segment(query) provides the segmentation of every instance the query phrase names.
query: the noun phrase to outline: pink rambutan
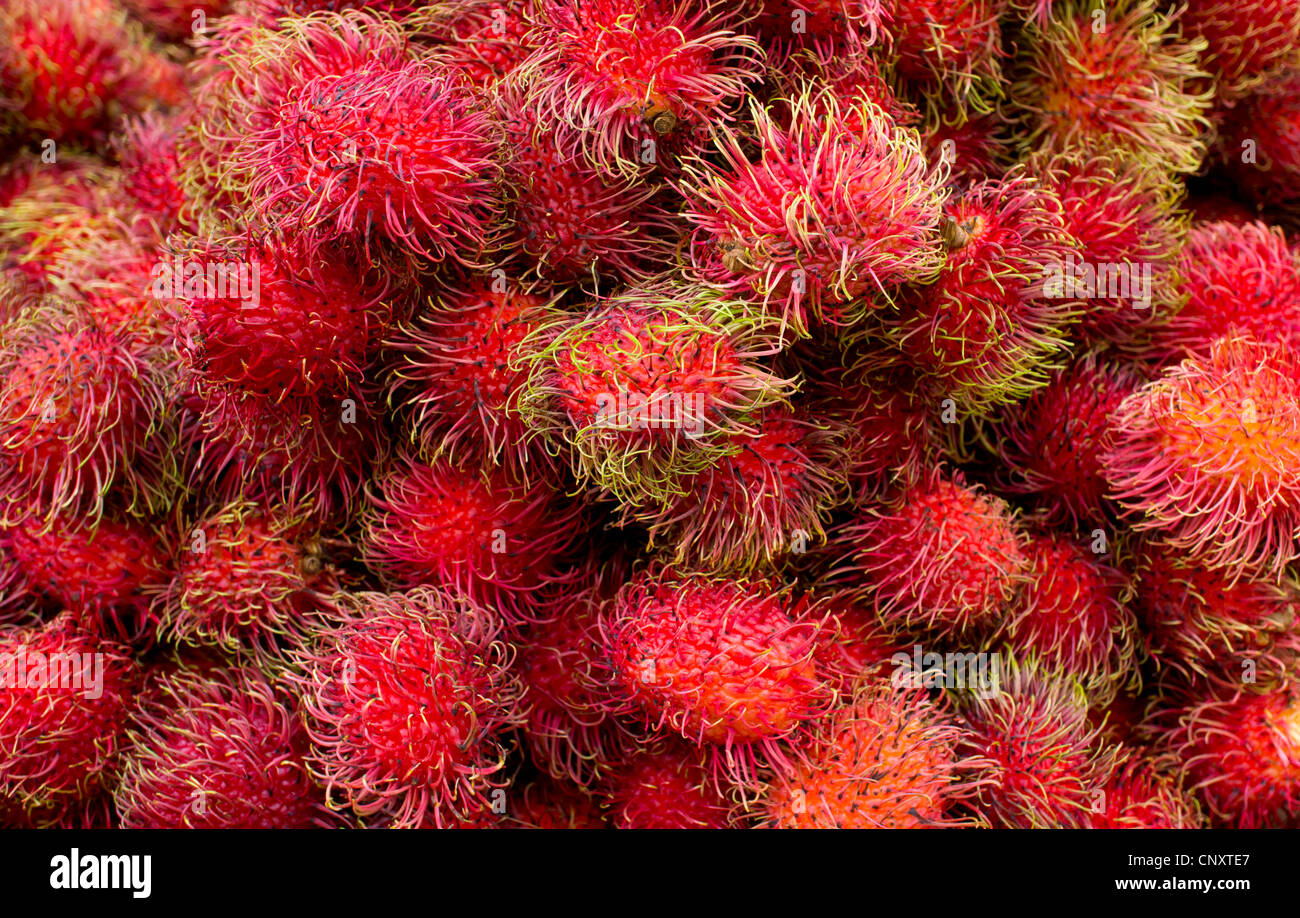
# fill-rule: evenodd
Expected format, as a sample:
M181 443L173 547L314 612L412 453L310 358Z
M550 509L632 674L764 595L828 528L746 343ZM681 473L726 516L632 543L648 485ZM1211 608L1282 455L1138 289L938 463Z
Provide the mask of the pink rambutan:
M539 0L536 26L529 39L536 49L515 71L542 123L557 123L577 132L582 151L591 163L609 172L633 175L668 160L670 149L693 144L693 138L730 120L726 105L760 77L762 54L755 40L733 30L734 16L717 3L684 3L677 0Z
M517 404L528 375L523 359L533 334L554 318L544 299L535 293L508 287L504 292L482 281L472 281L462 287L445 286L424 312L394 329L385 344L391 355L392 377L387 399L410 414L411 436L423 458L431 459L443 454L453 457L485 458L494 463L509 458L522 466L534 451L527 450L526 429Z
M700 750L682 742L661 742L615 763L602 791L602 804L611 823L619 829L720 829L733 827L732 807L727 799L714 784Z
M752 133L723 129L715 132L721 163L697 159L687 162L681 189L687 203L682 215L695 226L690 241L691 268L698 278L732 296L758 304L801 337L815 321L845 324L876 304L872 298L889 299L888 289L897 284L932 277L943 262L939 234L942 170L931 171L914 130L899 128L878 105L858 94L842 102L832 90L808 84L783 103L790 115L783 123L755 102L751 105Z
M305 763L307 740L297 714L262 676L249 670L209 669L202 671L179 670L162 675L149 685L131 715L119 782L114 797L123 828L305 828L319 823L324 814L323 795L310 778Z
M921 480L892 494L885 503L870 507L832 535L832 544L844 552L834 577L871 600L885 620L907 627L941 625L956 633L997 623L1030 572L1030 562L1012 512L1005 502L965 482L962 475L932 468Z
M1233 181L1234 186L1257 204L1265 206L1282 205L1293 209L1300 200L1300 151L1297 139L1300 135L1300 72L1287 74L1259 87L1225 114L1219 126L1218 150L1222 164Z
M1139 678L1136 666L1137 623L1133 611L1123 602L1128 581L1124 574L1093 551L1090 543L1078 537L1050 531L1033 533L1024 545L1029 562L1028 578L1005 624L1005 639L1022 656L1031 654L1045 665L1078 679L1093 700L1107 700L1124 687L1134 687Z
M734 451L719 458L714 465L684 480L682 493L661 506L647 508L635 516L649 527L650 539L673 545L676 562L722 569L748 570L804 553L826 538L823 526L832 508L845 497L844 486L848 461L844 429L788 408L768 408L758 415L754 437L736 437Z
M339 599L345 614L336 624L318 632L312 650L303 653L301 683L310 749L307 764L313 776L326 786L330 808L353 811L361 819L392 827L444 826L469 815L483 791L503 786L499 774L505 763L504 732L521 721L516 705L521 687L509 671L513 649L496 638L499 628L493 614L458 596L421 588L405 594L362 593Z
M1300 706L1293 686L1285 686L1265 694L1253 694L1228 685L1216 688L1206 697L1202 692L1165 700L1153 713L1148 725L1160 747L1172 750L1178 757L1182 782L1206 806L1214 826L1232 828L1296 828L1300 793Z
M944 234L949 251L947 261L933 283L910 287L902 294L902 316L892 322L887 334L900 349L899 359L919 368L938 397L952 398L962 413L980 413L995 405L1019 400L1046 383L1055 358L1066 348L1065 326L1076 316L1076 298L1067 290L1051 287L1052 273L1060 271L1074 247L1063 225L1060 202L1050 190L1023 175L1013 174L1003 180L980 182L949 202L945 209Z
M1029 24L1021 76L1007 92L1028 121L1023 147L1055 153L1074 149L1123 151L1158 160L1161 167L1184 174L1197 171L1205 152L1202 132L1209 126L1203 113L1210 103L1211 91L1199 85L1209 76L1198 67L1198 56L1205 47L1204 39L1183 39L1178 32L1178 14L1162 12L1153 0L1116 0L1098 15L1089 0L1059 0L1049 21Z
M1163 766L1147 756L1134 756L1119 766L1094 798L1086 825L1090 828L1103 829L1189 829L1202 827L1203 817L1195 801L1182 790L1176 777L1166 772Z
M883 0L745 0L745 6L753 8L756 13L754 27L773 56L773 64L794 51L801 50L823 60L832 61L861 56L863 51L876 45L887 37L891 7Z
M1167 361L1206 352L1215 339L1239 332L1290 347L1300 342L1300 256L1288 243L1281 230L1256 221L1239 226L1225 221L1196 224L1189 232L1179 260L1183 301L1180 308L1156 330L1156 353Z
M155 622L149 607L152 592L169 578L166 538L151 527L130 519L101 518L94 527L74 515L58 515L50 520L48 528L38 529L22 525L0 531L1 549L20 573L29 590L41 593L76 616L80 628L115 639L136 643L152 632Z
M683 493L683 477L704 470L735 448L735 437L753 436L752 415L785 398L792 384L770 373L758 360L773 348L761 324L737 313L730 304L709 291L678 282L655 279L601 300L583 316L568 317L538 334L544 339L529 355L531 378L521 398L522 415L554 454L567 451L577 479L632 505Z
M963 780L971 764L956 752L960 731L949 714L920 688L893 686L888 682L873 680L863 683L845 705L833 711L818 728L792 772L779 776L765 789L761 802L765 824L776 828L935 828L970 825L972 820L952 815L953 804L973 791Z
M54 514L76 510L98 519L110 486L131 503L144 506L161 488L161 471L167 460L161 441L164 398L160 373L126 336L103 327L78 304L58 302L39 305L0 325L0 441L5 449L0 458L1 515L10 523L28 517L39 507Z
M948 183L964 187L1001 176L1013 158L1010 152L1005 119L997 113L977 113L958 108L950 110L930 109L919 128L923 148L929 162L946 164L948 168Z
M457 69L476 86L490 87L514 70L536 47L532 38L532 27L537 17L536 0L462 0L455 5L455 13L444 20L440 16L428 29L439 43L436 52L438 59Z
M785 759L778 743L821 716L833 694L815 670L817 623L797 620L795 605L787 590L766 582L677 574L668 569L648 568L628 582L603 614L602 628L607 656L621 691L643 708L647 719L658 728L667 727L694 742L713 744L713 760L741 781L752 782L756 753L777 764Z
M426 584L455 589L514 621L529 616L529 601L539 589L564 577L560 564L584 532L583 505L566 499L545 482L524 483L506 468L485 469L440 458L428 464L401 457L369 489L370 505L364 520L363 553L368 565L394 587L405 588Z
M136 666L118 645L102 640L79 626L71 614L62 614L44 624L0 629L0 662L3 666L0 712L0 796L15 800L24 810L33 811L58 803L89 798L108 786L118 755L129 702L137 675Z
M214 646L234 656L250 652L257 661L275 662L310 633L315 615L329 610L329 597L341 587L336 569L328 560L326 543L307 521L282 508L268 508L242 500L207 513L182 534L184 543L174 576L158 596L162 633L174 640L198 646Z
M1101 460L1113 497L1129 512L1133 529L1149 533L1195 562L1225 570L1234 578L1242 573L1275 574L1300 553L1300 383L1293 358L1276 345L1236 336L1212 342L1208 354L1188 358L1127 398L1111 415L1112 439Z
M122 171L122 181L126 192L142 211L157 220L159 237L177 228L181 209L186 201L179 182L180 168L176 152L177 137L184 124L178 117L165 118L153 112L127 122L122 132L114 138L115 151Z
M1137 577L1132 601L1154 662L1188 680L1211 676L1220 680L1267 686L1290 674L1300 648L1300 636L1296 629L1300 607L1300 586L1289 579L1279 583L1247 579L1230 580L1223 571L1206 570L1179 557L1177 553L1146 541L1139 546L1132 563Z
M1003 92L1002 61L1005 55L999 18L1006 10L1008 0L886 0L885 6L889 13L890 56L895 74L921 91L959 97L965 105L977 112L988 112Z
M1270 77L1300 69L1300 7L1287 0L1190 0L1180 20L1185 34L1205 39L1208 46L1202 57L1203 66L1216 77L1216 92L1220 99L1236 98Z
M963 694L959 722L965 728L959 752L981 758L983 765L971 774L977 788L972 807L996 828L1086 828L1097 795L1106 785L1115 766L1116 748L1099 746L1096 729L1089 724L1087 703L1082 688L1073 680L1028 659L1017 661L1008 654L1001 659L997 691Z
M1143 383L1141 377L1129 367L1089 352L1075 359L1070 365L1054 373L1047 385L1031 394L1026 401L1005 408L993 428L999 456L1003 464L1002 485L1010 493L1033 498L1051 523L1104 523L1108 518L1107 491L1102 462L1113 412Z

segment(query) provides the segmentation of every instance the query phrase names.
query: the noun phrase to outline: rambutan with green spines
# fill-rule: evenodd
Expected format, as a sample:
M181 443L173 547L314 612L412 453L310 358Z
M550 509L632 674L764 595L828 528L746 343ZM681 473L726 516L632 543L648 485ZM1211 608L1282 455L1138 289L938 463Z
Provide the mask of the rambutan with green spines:
M1242 96L1255 86L1287 73L1300 69L1300 8L1287 0L1246 0L1242 3L1223 0L1191 0L1180 19L1184 34L1205 39L1207 47L1201 58L1202 64L1215 78L1216 95L1221 100L1231 100Z
M1076 256L1059 267L1065 290L1075 292L1082 303L1075 337L1080 340L1140 344L1151 327L1176 309L1179 302L1179 269L1186 263L1179 260L1187 228L1187 219L1180 207L1184 187L1158 162L1147 162L1131 154L1111 150L1087 152L1074 151L1033 158L1030 168L1060 200L1066 229L1077 244Z
M113 137L114 152L121 169L124 190L140 209L156 221L160 239L179 227L179 214L186 200L179 182L180 167L176 148L178 135L185 123L180 116L165 117L153 111L127 121L121 132Z
M646 722L658 732L681 735L692 742L707 745L713 767L739 783L753 786L759 761L780 768L788 765L788 752L779 745L799 733L824 713L835 695L816 667L818 622L805 619L790 587L769 581L684 573L653 565L634 575L602 612L601 629L616 687L643 710Z
M147 109L153 102L159 79L168 65L144 30L114 0L11 0L0 9L0 117L0 136L89 144L102 143L123 115Z
M862 56L866 50L887 40L891 7L882 0L746 0L742 8L755 14L752 27L770 53L773 64L784 64L788 57L807 54L822 60L833 61Z
M1113 512L1105 499L1109 490L1102 463L1103 452L1109 445L1110 417L1145 380L1133 367L1089 351L1054 373L1047 385L1031 394L1024 402L1004 407L990 429L1001 464L999 487L1004 492L1031 499L1048 522L1074 526L1109 522Z
M649 540L671 546L675 562L690 567L744 572L776 565L793 555L803 554L825 540L824 526L832 509L847 497L848 430L839 424L819 419L802 409L766 408L757 416L754 437L736 437L734 451L719 458L713 466L683 480L683 492L663 505L644 508L634 516L649 527Z
M1300 71L1268 81L1225 112L1218 125L1217 160L1233 183L1234 192L1260 206L1280 206L1292 210L1300 203L1300 154L1297 150L1297 138L1300 134Z
M494 86L523 62L536 47L532 37L532 28L536 18L536 0L463 0L454 5L454 12L427 6L417 13L426 17L429 22L407 21L407 26L432 43L431 55L441 62L455 68L474 85L486 88Z
M245 392L274 404L336 393L358 378L377 351L384 332L402 310L402 294L393 281L349 251L326 245L311 250L272 239L179 241L172 260L160 260L155 267L153 289L160 299L169 294L183 332L182 345L194 378L191 384L198 389L213 383Z
M481 796L491 789L503 787L510 729L521 723L520 683L510 670L514 649L499 638L500 623L494 614L459 595L423 588L403 593L340 594L340 617L316 632L311 646L300 653L301 676L291 677L301 693L306 728L311 744L306 760L312 776L325 787L330 809L355 815L362 823L397 828L443 827L481 811Z
M956 697L959 724L964 728L958 753L978 757L983 764L970 775L977 789L970 805L974 812L986 818L994 828L1082 828L1088 825L1092 807L1114 771L1118 750L1098 742L1098 730L1089 723L1087 697L1078 682L1027 657L1019 659L1001 650L996 690L962 691Z
M528 448L527 429L517 405L528 375L523 362L534 332L553 322L556 314L540 288L531 285L524 287L473 278L462 282L446 282L429 302L428 308L397 324L384 342L391 374L387 402L407 414L411 437L421 457L429 460L440 455L478 457L523 467L544 458L543 451Z
M168 489L174 457L168 439L163 374L150 354L121 332L103 327L82 305L71 301L44 302L21 312L0 327L0 441L5 449L0 461L0 514L7 522L32 521L37 526L63 512L80 512L91 523L101 515L110 487L132 512L144 512L160 502Z
M1123 689L1135 690L1140 682L1138 667L1138 624L1132 610L1124 601L1129 581L1122 571L1093 550L1094 543L1089 537L1047 530L1031 532L1024 549L1029 561L1028 578L1003 626L1002 637L1020 655L1032 655L1045 665L1076 678L1094 703L1103 703Z
M1206 355L1188 358L1129 396L1111 415L1112 440L1103 453L1102 464L1112 497L1124 510L1132 529L1149 534L1195 563L1225 571L1231 580L1243 575L1276 578L1300 553L1300 388L1293 357L1279 346L1245 337L1229 337L1214 342Z
M842 706L834 709L818 727L791 773L777 775L761 794L759 804L763 824L777 828L939 828L978 825L978 818L955 814L953 805L974 792L967 778L975 762L957 751L961 731L943 705L931 699L923 688L898 685L880 677L863 681Z
M307 828L327 821L323 794L310 777L305 764L306 735L294 705L265 678L251 669L211 669L165 671L150 681L132 709L122 756L121 776L113 797L123 828L185 828L234 829Z
M367 487L368 505L363 518L362 553L367 565L390 585L400 588L433 585L463 593L514 622L544 614L531 602L541 589L571 576L563 564L578 545L587 525L584 505L568 500L547 481L524 482L507 467L483 468L478 463L456 462L445 457L425 463L401 455Z
M1165 363L1207 352L1215 339L1238 333L1287 346L1300 342L1300 255L1288 242L1281 229L1256 221L1241 225L1221 221L1196 224L1189 231L1179 259L1182 300L1179 308L1154 330L1153 356Z
M183 526L174 576L154 593L161 635L170 640L199 647L214 647L230 655L273 670L284 665L290 652L308 638L316 621L331 610L331 596L346 584L328 555L336 545L307 519L288 508L263 506L249 501L239 501L203 512Z
M1152 662L1162 671L1173 673L1181 680L1200 685L1205 678L1233 682L1261 690L1274 686L1294 673L1300 639L1297 617L1300 613L1300 586L1288 577L1280 583L1250 579L1231 580L1223 571L1207 570L1180 557L1178 552L1142 539L1132 553L1131 566L1135 573L1131 605L1138 617Z
M899 127L879 106L859 93L842 102L832 89L809 82L780 104L789 114L780 120L767 108L751 102L752 137L724 127L714 133L718 163L699 158L687 161L679 186L687 202L682 216L693 225L689 248L691 271L696 278L780 321L783 336L804 337L815 324L846 325L890 298L890 290L899 283L931 279L943 263L940 239L943 169L928 166L916 131Z
M584 315L564 316L538 331L537 346L528 348L529 380L519 402L522 415L551 454L567 456L578 481L631 506L656 502L684 493L684 479L706 469L736 448L737 438L754 436L756 412L785 400L794 384L771 373L761 360L773 352L775 343L763 321L745 315L715 292L661 276L597 301Z
M63 613L44 623L0 629L0 647L13 685L4 686L5 700L0 721L0 798L7 798L29 813L94 797L110 786L116 767L131 698L136 689L139 673L126 648L82 628L71 613ZM46 670L46 662L58 653L65 660L56 679Z
M535 27L529 38L536 50L513 71L543 123L562 124L577 133L583 155L595 166L611 173L632 176L657 168L672 168L674 159L733 117L728 106L761 77L763 54L755 40L737 31L741 18L718 3L689 4L663 0L629 3L624 0L539 0Z
M970 187L946 203L943 222L948 259L932 283L907 287L900 296L901 310L897 318L889 317L886 335L897 348L896 361L913 365L924 375L927 388L938 398L951 398L962 415L981 414L998 405L1021 400L1046 383L1068 345L1068 327L1077 315L1077 299L1047 286L1053 266L1062 266L1075 247L1064 227L1060 201L1051 190L1022 173L1011 173L1004 179L987 181Z
M1003 500L965 482L963 474L933 467L917 482L896 489L882 502L869 506L833 533L831 543L841 556L830 578L873 604L884 621L904 628L943 627L955 635L997 624L1030 574L1030 560L1013 511Z
M1182 689L1159 698L1143 727L1157 749L1175 754L1181 783L1203 804L1213 826L1223 828L1296 828L1300 785L1300 705L1294 685L1285 685L1260 695L1226 683L1209 691Z
M661 739L610 764L611 773L600 789L601 804L610 823L621 829L720 829L737 827L732 803L712 777L704 751L683 741Z
M1006 57L999 18L1006 12L1007 0L885 0L890 20L887 59L896 79L922 93L943 97L957 97L973 112L990 113L1003 93L1002 61Z
M1158 161L1162 167L1177 173L1197 172L1205 155L1206 116L1212 95L1208 76L1199 66L1199 56L1206 46L1204 39L1181 37L1177 13L1163 12L1153 0L1118 0L1101 10L1086 0L1062 0L1054 7L1050 21L1028 24L1019 75L1007 93L1026 126L1020 141L1023 151L1116 150Z
M886 77L877 58L871 55L837 57L827 60L810 50L801 50L792 54L780 69L772 68L767 79L773 84L770 95L776 123L788 125L792 118L791 103L798 99L805 85L813 92L828 89L848 108L844 111L847 125L858 125L861 119L861 112L851 106L860 101L869 101L885 112L900 127L916 126L922 115L910 101L897 93Z
M507 189L506 218L511 225L508 234L538 277L555 284L629 281L648 274L673 257L674 247L686 228L676 220L669 190L657 182L640 178L613 177L588 163L581 152L579 134L563 124L542 124L518 90L498 92L497 109L507 137L503 183Z
M23 525L0 529L0 548L30 595L40 595L75 616L79 627L112 640L138 646L150 643L157 623L151 607L152 593L169 579L170 547L165 528L124 517L105 516L92 526L74 514L61 514L51 519L47 528L39 529Z
M1104 829L1191 829L1204 827L1204 817L1197 802L1180 787L1178 778L1169 771L1166 763L1140 753L1126 752L1124 762L1117 767L1107 782L1094 797L1087 822L1087 828Z

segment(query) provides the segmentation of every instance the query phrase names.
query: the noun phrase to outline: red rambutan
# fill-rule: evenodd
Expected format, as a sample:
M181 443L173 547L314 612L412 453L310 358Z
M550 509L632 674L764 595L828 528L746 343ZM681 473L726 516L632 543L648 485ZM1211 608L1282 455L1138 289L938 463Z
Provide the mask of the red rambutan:
M1257 204L1265 206L1283 205L1293 209L1300 199L1300 71L1274 80L1258 88L1226 113L1219 127L1218 150L1221 161L1237 188Z
M1202 58L1203 66L1215 76L1217 94L1222 99L1233 99L1273 76L1300 69L1300 7L1289 0L1190 0L1181 20L1184 32L1191 36L1205 39L1208 46Z
M720 829L733 827L732 807L712 781L701 751L682 742L665 743L661 742L616 763L602 790L602 802L610 822L619 829Z
M1189 829L1202 827L1203 817L1195 801L1183 792L1177 779L1149 757L1136 756L1124 762L1094 797L1087 823L1088 828L1105 829Z

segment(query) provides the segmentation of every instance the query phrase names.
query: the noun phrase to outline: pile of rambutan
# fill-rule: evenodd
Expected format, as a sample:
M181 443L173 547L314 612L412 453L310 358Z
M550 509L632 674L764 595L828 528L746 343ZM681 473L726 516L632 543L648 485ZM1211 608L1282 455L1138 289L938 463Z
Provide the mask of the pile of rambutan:
M474 0L5 0L0 3L0 826L535 828L1300 827L1300 6L1277 0Z

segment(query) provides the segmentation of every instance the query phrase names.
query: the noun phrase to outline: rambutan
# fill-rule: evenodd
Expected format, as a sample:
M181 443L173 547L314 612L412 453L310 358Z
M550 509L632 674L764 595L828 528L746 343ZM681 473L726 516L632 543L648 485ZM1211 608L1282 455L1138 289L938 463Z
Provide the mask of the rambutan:
M121 737L137 675L136 665L118 645L103 640L80 627L72 614L64 613L44 624L0 629L0 660L3 664L0 712L0 796L16 800L21 807L31 812L57 803L89 798L108 786L121 745Z
M91 142L103 140L121 115L145 109L150 103L156 77L149 69L162 70L166 65L142 30L114 0L8 0L0 9L0 136L13 135L26 139Z
M5 447L0 459L1 515L11 523L28 517L39 508L54 513L81 511L92 520L99 517L110 486L138 509L156 496L162 486L162 470L169 460L162 443L164 396L159 372L125 335L101 327L80 305L62 302L41 304L0 326L0 442Z
M509 824L514 827L544 829L607 829L607 823L596 799L573 784L543 776L530 782L519 791L512 791L509 807Z
M329 609L329 597L340 588L337 570L328 562L326 542L313 530L309 522L282 508L268 508L242 500L207 513L182 534L183 546L174 576L158 596L162 633L174 640L200 646L215 646L232 655L252 653L256 660L273 662L283 658L285 646L301 642L311 630L312 616Z
M306 736L295 709L279 697L269 682L253 671L233 669L210 669L202 671L181 670L164 674L149 684L131 716L118 786L114 797L123 828L306 828L318 823L324 812L322 792L313 784L305 766Z
M1129 512L1134 530L1148 531L1195 562L1226 570L1232 578L1249 571L1259 575L1275 574L1300 555L1300 384L1293 359L1278 346L1240 336L1214 341L1206 355L1188 358L1127 398L1111 415L1113 438L1101 461L1114 498Z
M1097 13L1089 0L1059 0L1048 22L1030 24L1021 75L1008 92L1028 121L1022 146L1054 153L1076 149L1119 150L1158 160L1162 167L1178 173L1196 172L1206 152L1201 134L1209 127L1204 114L1213 92L1199 84L1209 78L1198 66L1198 56L1206 47L1204 39L1184 39L1179 35L1177 14L1162 12L1153 0L1116 0Z
M587 312L539 332L540 345L527 356L531 364L530 381L521 398L521 412L553 453L568 452L577 479L632 505L683 493L683 477L704 470L734 449L736 436L753 436L753 413L784 399L792 384L771 374L758 360L773 348L761 324L740 314L713 293L679 282L656 279L602 300Z
M1104 523L1108 520L1107 487L1101 459L1108 444L1111 414L1143 383L1141 377L1129 367L1089 352L1075 359L1070 365L1054 373L1047 385L1031 394L1026 401L1005 408L992 428L996 439L996 449L1005 471L1000 473L1002 487L1008 492L1033 498L1050 522L1077 525L1081 523Z
M878 44L887 36L891 7L883 0L746 0L745 5L758 12L753 24L765 45L773 54L774 64L795 50L802 50L824 60L833 61L860 56L863 51Z
M234 0L121 0L125 7L166 39L179 42L195 32L203 31L208 20L215 19L225 14L232 5Z
M1100 829L1189 829L1203 827L1203 817L1196 802L1182 790L1176 777L1166 772L1161 764L1148 757L1138 755L1130 758L1119 766L1094 798L1086 827Z
M1085 340L1130 341L1155 318L1164 318L1177 305L1179 256L1187 221L1178 208L1184 190L1159 163L1148 163L1131 155L1105 151L1088 153L1073 152L1039 158L1031 167L1060 200L1066 229L1077 244L1077 258L1070 258L1062 269L1063 286L1082 300L1078 335Z
M1202 692L1166 701L1153 714L1148 725L1161 748L1167 748L1178 754L1182 784L1194 792L1209 812L1213 825L1231 828L1297 828L1300 799L1300 707L1294 687L1282 687L1265 694L1248 693L1229 685L1216 688L1207 698Z
M720 829L733 827L732 807L714 783L701 750L681 742L659 742L616 763L602 791L602 804L611 823L619 829Z
M791 773L777 776L761 797L765 825L781 828L935 828L969 825L974 821L951 815L953 803L972 792L962 779L971 762L961 760L956 749L960 731L949 715L920 688L894 686L882 679L864 682L847 703L834 711L821 723Z
M787 590L766 582L678 574L666 569L648 568L633 578L618 594L601 619L605 648L619 688L644 709L646 718L658 729L665 726L694 742L714 744L713 758L738 780L751 783L757 753L776 764L785 760L778 743L822 715L832 694L815 669L817 623L796 620L795 603Z
M1281 230L1256 222L1239 225L1227 222L1198 223L1189 232L1179 260L1183 301L1180 309L1156 330L1156 355L1167 361L1207 352L1214 339L1240 332L1292 348L1300 341L1300 255L1289 245Z
M403 457L374 482L364 523L363 553L368 565L394 587L406 588L427 584L456 590L514 621L528 616L529 601L540 588L564 577L560 564L585 530L582 504L566 500L546 482L524 483L506 468L486 469L439 458L429 465Z
M981 182L950 201L945 209L945 238L950 252L935 282L904 291L901 317L891 321L888 336L900 349L899 359L920 368L936 395L952 399L963 413L982 413L992 406L1019 400L1046 383L1055 358L1066 348L1065 325L1077 315L1076 303L1069 291L1051 287L1052 271L1059 271L1074 248L1063 226L1060 202L1050 190L1022 175L1012 174L1004 180Z
M976 113L960 108L945 110L930 108L919 128L923 148L929 162L947 164L949 185L966 186L999 177L1012 159L1005 120L998 113Z
M1029 561L1011 509L1004 501L966 483L960 472L949 475L936 467L913 485L896 491L885 503L867 509L832 535L832 545L842 550L840 565L831 576L872 601L885 620L907 627L941 625L956 633L997 623L1029 573Z
M336 624L318 632L312 650L302 653L300 682L311 749L307 762L313 776L326 786L330 808L350 810L362 819L397 828L446 825L466 816L483 791L504 786L499 777L506 755L504 732L521 721L516 704L522 688L509 671L513 649L496 638L500 627L492 614L462 598L435 590L421 589L402 594L363 593L339 598L345 614Z
M890 54L895 74L921 91L959 97L966 106L977 112L988 112L1003 91L1001 62L1005 55L999 18L1006 10L1007 0L886 0L885 6L889 14Z
M847 698L853 696L855 687L879 675L905 642L903 638L886 630L880 623L873 608L856 600L847 590L833 590L828 594L809 605L806 616L819 616L815 654L819 673L835 687L840 696Z
M736 437L735 451L720 458L713 466L683 481L683 493L665 504L642 511L636 518L649 525L650 541L660 540L674 546L675 562L720 569L751 570L807 551L826 538L823 526L831 509L845 497L844 483L848 461L844 429L786 408L767 408L758 417L754 437Z
M427 29L440 44L436 50L437 57L464 74L475 86L490 87L514 70L536 47L532 40L532 26L536 19L536 0L462 0L455 5L455 14L443 18L440 11L435 12L436 20Z
M184 124L179 117L165 118L155 113L149 113L127 123L121 133L114 138L114 147L122 172L122 179L125 191L141 210L155 219L158 225L158 235L162 237L178 227L179 214L184 202L184 195L179 183L180 168L176 151L177 137Z
M726 106L761 76L762 53L754 39L733 30L734 16L717 3L690 4L667 0L539 0L536 26L529 39L536 49L515 71L542 123L559 123L577 132L583 153L591 163L608 172L634 176L651 164L667 164L671 150L693 144L694 138L731 120Z
M503 292L478 279L461 287L445 286L421 314L395 328L384 345L389 350L392 373L388 401L409 413L411 437L423 459L431 459L443 454L453 457L485 458L494 464L508 458L521 467L535 452L527 448L526 428L517 405L528 376L523 357L534 333L554 318L540 294L509 287Z
M1221 162L1237 189L1257 205L1295 207L1300 201L1300 103L1300 73L1292 73L1261 86L1226 113L1219 127L1218 150Z
M1203 38L1208 44L1201 63L1216 79L1216 92L1220 99L1236 98L1270 77L1300 69L1300 7L1288 0L1191 0L1181 18L1182 30L1191 37Z
M1146 541L1138 546L1132 565L1137 577L1132 601L1155 664L1189 681L1208 676L1231 682L1268 687L1292 672L1300 646L1300 635L1296 629L1300 612L1300 586L1288 579L1278 583L1249 579L1230 580L1223 571L1206 570L1179 557L1177 553Z
M1077 682L1028 659L1017 661L1008 654L1001 657L998 691L963 693L959 723L965 728L959 753L981 757L983 765L971 775L978 786L972 806L996 828L1086 828L1096 796L1106 785L1115 766L1116 748L1100 748L1096 729L1089 724L1085 694Z
M721 164L698 159L687 162L681 188L687 202L683 215L694 227L690 243L691 268L699 279L737 298L754 302L801 338L815 321L842 325L858 317L855 313L889 299L888 289L900 283L931 278L943 262L939 234L943 170L931 171L915 131L898 127L878 105L858 94L842 102L834 91L808 84L782 103L790 112L785 124L756 102L751 105L752 133L723 129L715 133Z
M155 624L150 608L150 596L169 577L166 538L153 528L136 521L104 517L93 527L76 516L60 515L50 519L48 528L38 529L22 525L0 531L1 549L20 573L29 589L41 593L76 616L80 628L132 643L142 640Z
M1029 561L1028 579L1006 622L1005 638L1022 656L1032 654L1046 666L1067 673L1080 681L1091 699L1107 700L1123 687L1133 687L1139 678L1136 667L1137 623L1133 612L1123 601L1128 583L1124 573L1093 552L1091 543L1079 537L1050 531L1032 533L1024 548Z

